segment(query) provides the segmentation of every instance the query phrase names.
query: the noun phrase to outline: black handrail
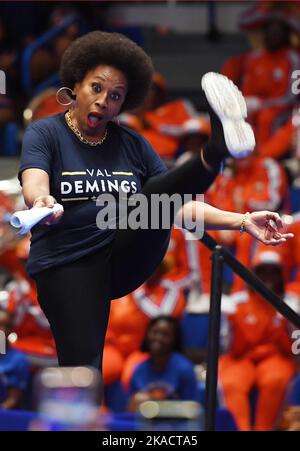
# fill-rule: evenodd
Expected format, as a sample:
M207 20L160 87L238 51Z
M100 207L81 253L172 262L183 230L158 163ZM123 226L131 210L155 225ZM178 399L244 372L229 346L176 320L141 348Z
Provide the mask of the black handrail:
M214 430L217 399L218 364L219 350L219 338L220 330L221 308L222 287L223 279L223 262L222 247L218 245L213 249L212 259L211 282L211 296L209 322L209 332L210 330L208 345L207 373L206 378L205 420L206 430Z
M230 254L225 248L220 246L209 234L205 233L201 240L204 245L212 251L212 264L211 287L209 322L208 355L206 378L206 398L205 431L215 431L215 418L217 398L218 361L219 353L219 346L220 326L221 304L223 265L224 262L249 285L269 302L279 312L289 321L300 329L300 316L294 311L281 299L273 292L264 285L262 281Z

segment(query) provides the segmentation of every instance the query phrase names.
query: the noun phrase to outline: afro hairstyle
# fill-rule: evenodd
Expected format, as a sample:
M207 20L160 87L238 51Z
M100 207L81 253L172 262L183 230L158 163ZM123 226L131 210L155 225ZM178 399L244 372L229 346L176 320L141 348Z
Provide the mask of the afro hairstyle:
M151 58L147 55L143 49L122 34L98 31L93 31L77 39L68 47L63 56L60 67L60 77L63 85L73 89L76 83L82 81L88 72L99 65L108 65L117 68L125 74L128 82L128 91L123 105L121 111L130 110L135 108L142 104L151 85L154 71Z

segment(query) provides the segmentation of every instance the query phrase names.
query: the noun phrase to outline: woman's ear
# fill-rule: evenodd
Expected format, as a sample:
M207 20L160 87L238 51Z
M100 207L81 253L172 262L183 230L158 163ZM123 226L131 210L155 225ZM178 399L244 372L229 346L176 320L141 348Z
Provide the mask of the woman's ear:
M71 97L73 101L76 101L77 96L79 88L80 88L80 83L78 82L76 82L72 90L72 94Z
M76 82L72 90L72 99L73 97L76 98L81 83L80 82Z

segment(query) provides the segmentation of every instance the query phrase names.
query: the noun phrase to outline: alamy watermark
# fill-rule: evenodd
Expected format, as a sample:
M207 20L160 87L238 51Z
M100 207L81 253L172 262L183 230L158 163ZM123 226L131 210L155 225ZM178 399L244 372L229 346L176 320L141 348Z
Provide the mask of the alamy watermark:
M291 89L293 94L295 95L299 95L300 93L300 70L294 70L291 76L294 81L292 82Z
M292 333L291 337L294 341L295 340L292 345L292 353L295 355L299 355L300 353L300 330L294 330Z
M128 229L135 230L139 229L148 230L171 229L173 224L177 228L182 228L192 233L186 238L192 240L202 239L204 232L204 195L197 195L195 199L192 195L187 194L183 195L177 194L152 194L147 196L141 193L136 193L128 196L122 192L117 196L108 193L99 195L96 201L96 205L101 208L96 218L97 227L100 229ZM191 202L194 200L198 202Z
M0 70L0 94L6 94L6 75L4 71Z
M4 332L5 331L0 330L0 355L2 354L6 354L6 336Z

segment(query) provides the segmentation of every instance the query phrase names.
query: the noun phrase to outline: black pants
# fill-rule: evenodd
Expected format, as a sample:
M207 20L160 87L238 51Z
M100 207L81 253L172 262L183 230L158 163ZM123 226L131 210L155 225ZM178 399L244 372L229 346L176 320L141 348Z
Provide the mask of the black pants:
M152 274L163 258L168 247L170 235L170 230L141 230L126 229L117 231L113 242L94 253L69 264L59 267L54 267L38 273L35 278L37 286L39 303L49 321L56 344L59 363L62 366L91 365L101 369L103 348L108 321L111 300L125 295L137 288ZM150 179L143 188L142 193L146 195L166 193L191 194L204 193L210 186L218 172L218 167L214 173L207 172L198 155L183 165L164 174Z

